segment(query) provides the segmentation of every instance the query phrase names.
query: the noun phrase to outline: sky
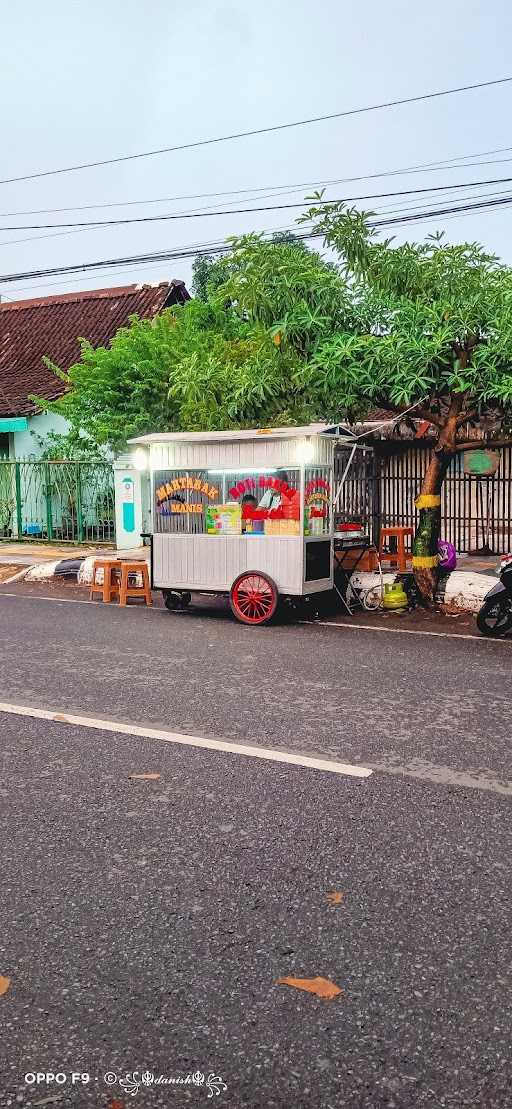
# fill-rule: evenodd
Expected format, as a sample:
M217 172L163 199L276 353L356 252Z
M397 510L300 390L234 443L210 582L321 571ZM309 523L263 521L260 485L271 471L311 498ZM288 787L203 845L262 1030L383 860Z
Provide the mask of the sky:
M512 75L510 52L512 8L508 0L433 0L418 5L406 0L316 0L262 0L258 1L168 0L27 0L17 5L3 0L0 46L0 179L268 126ZM5 275L225 240L228 235L290 227L299 210L230 215L75 231L2 230L5 226L166 214L215 205L221 209L301 202L309 190L303 183L369 175L448 160L466 159L456 167L334 185L325 194L333 198L512 176L512 83L336 120L117 164L0 186L0 297L12 300L93 288L180 278L191 284L191 261L175 260L85 275L26 278L13 285L1 281ZM420 239L436 229L445 229L449 241L477 240L512 265L512 205L498 210L424 220L397 231L397 239ZM435 196L365 200L361 206L377 210L443 203L450 193ZM19 213L131 201L141 204L26 216ZM507 190L507 183L465 191L470 194ZM468 155L481 155L485 165L468 165ZM172 198L223 193L194 200Z

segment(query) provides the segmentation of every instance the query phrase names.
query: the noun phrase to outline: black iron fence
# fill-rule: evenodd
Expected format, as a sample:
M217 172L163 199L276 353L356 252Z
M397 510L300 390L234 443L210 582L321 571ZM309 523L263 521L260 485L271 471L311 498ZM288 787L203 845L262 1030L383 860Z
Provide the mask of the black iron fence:
M363 520L376 542L380 527L395 524L415 527L418 515L414 503L432 452L428 444L414 444L378 443L374 451L356 452L341 496L338 517L338 521ZM512 448L506 447L500 451L500 467L489 479L464 474L464 453L455 457L445 479L442 496L442 537L454 543L457 551L484 550L499 553L512 549ZM344 447L335 456L335 475L339 481L348 460L349 451Z

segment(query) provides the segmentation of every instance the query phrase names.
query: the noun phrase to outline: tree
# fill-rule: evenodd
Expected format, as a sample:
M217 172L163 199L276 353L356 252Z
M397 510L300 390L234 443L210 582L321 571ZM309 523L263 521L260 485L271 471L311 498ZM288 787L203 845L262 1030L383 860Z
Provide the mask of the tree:
M210 288L214 290L225 281L225 275L222 267L218 278L220 264L225 255L214 256L207 254L203 255L197 255L192 265L192 292L195 297L205 302L209 299Z
M69 420L70 436L47 445L49 450L81 450L92 444L118 451L124 449L127 439L155 430L197 430L306 423L321 416L321 405L310 389L305 369L319 342L347 321L348 304L343 278L295 236L265 243L258 235L233 240L225 256L201 272L207 297L168 309L150 322L134 317L129 326L121 328L108 347L93 348L90 343L81 342L81 360L66 372L47 362L69 389L57 402L32 397L42 409L55 411Z
M309 376L305 370L319 343L336 334L339 329L354 327L355 318L352 299L343 278L334 266L326 262L318 253L303 249L303 243L287 240L266 244L259 235L247 235L231 241L232 249L229 259L225 260L227 280L218 288L217 299L227 299L235 306L238 315L268 329L274 340L283 350L292 349L302 362L304 388L309 389Z
M46 461L58 461L62 460L81 461L112 461L112 453L108 447L101 446L88 436L75 430L72 426L67 433L59 433L51 431L44 436L31 432L38 447L38 459Z
M208 300L195 299L169 309L151 321L134 319L117 333L109 346L96 349L82 340L80 360L65 373L48 363L69 389L56 403L33 397L41 408L61 413L71 424L69 443L74 447L85 438L115 451L122 450L130 437L156 430L198 430L307 422L321 413L303 372L315 346L343 316L340 310L343 281L320 257L291 242L262 242L258 236L233 241L227 256L214 264L218 267L216 283L209 285Z
M414 406L413 414L427 421L435 428L435 446L416 501L420 516L413 544L413 568L420 592L426 604L433 604L438 576L441 491L450 462L457 452L502 442L496 432L477 439L473 430L475 424L496 423L496 412L502 428L512 404L512 272L475 242L447 246L439 234L420 244L394 245L392 240L379 241L368 221L370 214L335 204L313 206L302 219L313 220L315 229L338 254L341 271L349 285L355 316L350 329L342 328L318 345L309 368L312 389L324 395L326 406L333 396L350 408L370 402L399 415Z
M206 254L196 256L192 265L192 291L195 297L204 301L215 295L220 286L224 285L226 281L235 268L235 264L228 249L217 256ZM292 246L303 253L309 251L306 243L296 234L287 230L280 232L274 232L268 241L272 244ZM232 239L227 242L237 243L238 239ZM264 240L259 238L260 243L264 244Z

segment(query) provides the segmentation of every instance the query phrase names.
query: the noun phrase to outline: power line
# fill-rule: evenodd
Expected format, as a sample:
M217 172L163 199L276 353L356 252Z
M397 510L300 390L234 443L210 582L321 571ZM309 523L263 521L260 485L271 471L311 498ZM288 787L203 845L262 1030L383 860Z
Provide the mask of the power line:
M498 207L512 203L512 193L507 196L488 200L481 200L475 203L448 208L433 209L415 214L406 214L391 218L387 218L381 221L370 221L371 226L376 228L393 225L405 222L411 222L428 217L429 218L441 215L456 213L462 213L472 211Z
M16 245L60 237L64 237L88 232L92 230L101 230L101 227L94 226L90 228L86 227L81 227L64 231L27 237L0 243L0 249L5 246ZM374 208L375 213L386 213L390 215L395 215L410 211L414 211L420 208L423 210L422 204L418 205L413 205L407 208L397 208L394 206L385 206ZM502 195L509 190L504 190L500 192L488 194L482 193L475 193L474 197L497 196ZM273 229L277 232L280 230L292 231L296 235L296 228L287 227L283 228ZM198 249L208 245L199 243L196 248L191 247L191 250ZM223 249L228 249L225 244L225 240L220 240L224 244ZM219 240L213 240L212 243L217 244Z
M186 248L188 257L193 257L199 254L203 256L213 253L215 248L215 253L228 253L229 248L224 239L216 239L208 241L189 244ZM90 280L89 275L79 277L69 277L65 280L60 282L45 282L41 284L28 286L23 289L17 289L17 292L22 292L78 283ZM291 232L299 238L296 228L286 225L266 230L261 234L271 236L285 232ZM162 261L141 263L136 263L141 270L153 269L162 265ZM109 274L118 274L131 273L132 269L112 269L107 266ZM305 234L299 237L305 238ZM98 269L95 273L101 273ZM267 239L263 241L273 241Z
M189 258L197 255L226 253L229 248L227 244L213 241L213 243L197 244L179 249L153 252L88 263L81 263L0 276L0 283L14 283L21 280L64 274L71 274L79 272L90 273L122 266L139 266ZM369 220L369 226L376 228L382 228L403 223L428 220L438 216L468 215L471 211L497 208L512 203L512 194L492 200L480 200L471 204L424 210L417 213L400 215L379 220ZM297 238L305 240L323 237L321 233L312 231L298 232L292 227L280 230L294 231ZM272 230L268 230L263 234L271 234Z
M26 236L22 238L14 240L9 240L0 242L0 249L7 246L16 245L53 238L67 236L82 233L86 233L92 230L101 230L101 227L95 225L91 227L78 227L73 229L40 235L32 236Z
M92 221L91 224L63 225L68 229L58 232L33 236L26 236L20 239L0 241L0 249L7 246L16 245L20 245L31 242L86 232L90 230L100 230L103 225L101 221L98 222ZM145 203L159 203L164 201L156 200L144 202L140 201L122 202L103 205L86 205L81 208L76 209L68 208L39 210L42 212L52 212L82 210L99 207L111 207L140 204ZM429 188L425 188L423 191L428 192L439 191L445 191L451 189L463 189L476 187L471 182L454 185L449 185ZM370 177L389 176L414 171L405 169L403 170L388 171L385 173L370 175ZM338 184L346 181L364 180L364 177L354 177L328 182L323 182L326 185ZM299 191L299 187L311 187L314 185L321 185L322 182L303 182L302 185L288 190L291 192ZM444 163L440 164L432 163L432 167L439 169L450 168L457 169L466 167L457 165L449 167ZM392 195L407 195L407 191L394 194L373 194L375 199L383 196ZM196 210L188 210L184 212L175 214L178 216L186 216ZM37 210L33 213L11 213L12 215L37 214ZM202 194L205 196L228 195L226 194ZM285 189L287 186L275 186L276 189ZM391 209L377 208L374 211L389 210ZM483 164L495 164L493 163L472 163L472 165ZM23 224L18 229L28 230ZM205 211L211 211L211 209L199 209L200 212ZM325 200L326 205L335 201ZM9 214L5 213L1 218L5 218ZM466 157L474 157L477 155L467 155ZM8 230L8 228L0 228L0 231L4 230ZM505 159L501 161L511 161L512 159ZM512 149L512 148L500 148L504 150ZM261 197L253 199L265 199L265 197ZM220 206L216 205L211 208L217 208ZM251 209L244 209L244 211L251 211ZM59 227L60 225L47 225ZM419 172L422 167L417 167ZM463 156L458 156L460 160ZM110 226L107 222L105 226ZM178 198L168 198L171 199L180 199ZM215 211L211 214L217 214ZM488 182L480 182L483 184Z
M38 291L43 289L67 286L90 281L90 275L76 277L69 276L63 281L46 282L17 289L17 293ZM190 247L186 255L182 255L183 258L216 254L227 253L228 248L225 242L213 241L213 242ZM167 257L156 261L141 263L137 260L132 264L137 266L138 270L144 271L161 267L163 262L172 259ZM106 263L105 268L108 275L122 275L133 272L133 267L125 268L111 268ZM470 211L446 215L446 220L451 220L459 218L466 218L472 214ZM297 234L296 230L293 226L273 229L272 234L281 231L287 231ZM296 236L305 240L319 236L303 234ZM14 298L7 297L5 293L0 293L1 297L14 303ZM422 218L426 223L430 216L421 213ZM101 277L101 267L94 272ZM492 214L493 208L487 211Z
M501 190L485 191L472 191L467 194L462 194L447 198L453 203L466 201L472 199L487 199L510 194L510 185L509 188ZM417 210L424 207L426 201L423 197L419 204L415 204L407 206L392 204L381 205L373 207L372 211L372 215L381 213L385 213L390 215L397 214L401 214L405 212Z
M284 204L210 211L190 211L153 216L131 217L101 221L75 221L67 223L4 226L0 227L0 232L26 230L55 230L63 228L94 228L143 223L180 220L239 214L244 214L304 208L307 201L303 201ZM441 186L434 186L405 190L399 190L377 194L367 194L316 201L318 205L327 206L332 204L358 201L443 192L465 188L473 188L485 185L504 184L512 182L512 176L493 179L487 179Z
M496 159L485 161L473 161L493 154L511 152L511 146L486 151L456 156L452 158L363 175L303 182L247 187L208 193L194 194L183 194L171 197L96 203L64 207L26 210L0 213L0 219L31 215L54 214L75 211L83 211L176 202L184 200L203 199L267 192L293 193L303 188L328 187L336 185L405 174L421 173L425 171L436 172L466 168L479 165L501 164L512 161L512 158ZM453 163L467 163L461 165Z
M38 172L0 180L0 184L9 184L114 164L220 143L258 135L270 133L331 120L428 100L512 82L512 76L506 77L477 83L379 103L363 107L346 110L286 123L243 131L138 153L118 156L111 158Z

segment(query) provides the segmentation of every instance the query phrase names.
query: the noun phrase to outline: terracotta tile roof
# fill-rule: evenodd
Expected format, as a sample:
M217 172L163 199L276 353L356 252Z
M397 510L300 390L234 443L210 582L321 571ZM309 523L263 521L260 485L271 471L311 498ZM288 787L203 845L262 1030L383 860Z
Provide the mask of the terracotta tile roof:
M28 394L40 395L48 399L55 399L65 391L65 387L43 363L43 356L47 357L65 371L78 360L80 353L78 338L85 338L95 347L108 344L119 328L127 324L130 316L136 315L142 318L152 318L165 307L190 299L183 281L172 281L153 285L136 285L71 293L15 302L0 302L0 416L30 415L36 410L28 400Z

